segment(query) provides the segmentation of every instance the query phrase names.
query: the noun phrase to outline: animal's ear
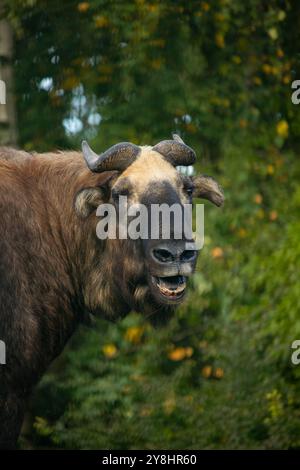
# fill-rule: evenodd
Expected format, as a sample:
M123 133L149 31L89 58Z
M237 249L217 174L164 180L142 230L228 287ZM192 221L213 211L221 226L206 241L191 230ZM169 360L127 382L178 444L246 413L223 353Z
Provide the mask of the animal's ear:
M102 188L96 187L98 188L86 188L81 190L76 194L74 203L76 214L82 218L87 218L103 201L105 195Z
M194 192L192 196L206 199L210 201L219 207L223 205L225 197L222 189L216 181L212 177L205 175L199 175L192 178L194 186Z
M111 187L115 178L120 174L116 171L111 172L106 172L106 174L101 177L101 181L97 181L97 186L85 188L81 189L75 196L74 200L74 204L75 210L78 216L82 218L87 218L92 212L96 210L99 205L109 199Z

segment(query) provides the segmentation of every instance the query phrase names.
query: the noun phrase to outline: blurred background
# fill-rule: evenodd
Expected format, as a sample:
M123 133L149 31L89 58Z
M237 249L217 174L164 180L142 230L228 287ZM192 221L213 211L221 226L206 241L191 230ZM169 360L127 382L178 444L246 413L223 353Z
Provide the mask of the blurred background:
M0 45L1 78L7 82L7 105L0 107L0 141L31 151L77 148L85 137L97 152L123 140L141 144L154 144L176 132L198 152L196 170L213 175L223 185L227 204L220 210L207 203L205 209L205 242L191 286L189 297L166 329L153 329L135 312L117 325L98 320L93 328L82 327L36 389L24 424L21 444L22 448L73 449L275 449L300 449L300 366L291 365L292 342L300 337L300 179L300 107L291 102L292 82L300 77L299 33L300 29L300 4L295 0L220 0L206 1L164 0L92 0L81 2L73 0L1 0Z

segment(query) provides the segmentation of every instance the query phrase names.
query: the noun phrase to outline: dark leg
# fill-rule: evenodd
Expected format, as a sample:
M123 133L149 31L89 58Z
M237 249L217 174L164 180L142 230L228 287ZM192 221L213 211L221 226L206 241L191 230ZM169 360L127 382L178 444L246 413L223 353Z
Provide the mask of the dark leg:
M0 397L0 449L12 449L16 448L18 439L20 432L23 420L25 407L25 400L16 395L12 393L4 398Z

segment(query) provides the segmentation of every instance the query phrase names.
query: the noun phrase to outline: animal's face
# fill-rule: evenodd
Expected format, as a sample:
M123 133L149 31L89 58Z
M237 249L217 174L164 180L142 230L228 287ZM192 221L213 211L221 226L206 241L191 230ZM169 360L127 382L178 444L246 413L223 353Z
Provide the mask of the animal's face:
M173 165L164 159L162 155L156 151L146 147L141 149L139 158L126 169L118 178L112 187L112 200L117 206L121 196L126 196L129 206L133 204L143 205L145 217L140 219L145 231L145 238L135 242L140 244L140 252L139 257L143 260L146 282L152 295L159 304L175 305L181 302L185 294L187 277L194 271L197 255L197 250L186 249L186 239L184 235L181 220L175 220L183 214L184 204L191 203L194 186L191 179L180 174ZM155 216L155 212L151 210L159 207L163 208L162 204L166 210L165 218L162 212L158 220ZM175 225L176 221L180 226L180 233L176 234L181 238L175 239ZM163 222L169 233L168 238L163 238ZM157 229L156 238L151 238L155 223L157 223ZM175 212L170 212L171 207Z
M223 200L223 194L216 182L211 178L203 176L187 177L177 171L176 165L189 165L195 162L195 153L176 136L175 140L162 142L154 147L137 147L130 144L119 144L108 151L106 157L95 155L85 143L83 147L85 159L92 171L118 170L118 172L110 181L106 188L106 201L115 208L117 227L116 233L120 236L120 225L124 228L124 221L119 215L126 213L125 225L127 229L131 226L137 229L133 238L131 230L127 230L127 239L106 240L106 249L111 259L113 282L118 288L124 300L132 309L149 312L162 308L171 309L182 301L185 295L187 278L194 272L198 253L191 237L192 229L190 219L190 227L185 225L184 206L192 203L193 197L203 197L221 206ZM85 197L91 203L93 193L89 192ZM125 200L127 205L121 207ZM129 209L137 207L137 211Z

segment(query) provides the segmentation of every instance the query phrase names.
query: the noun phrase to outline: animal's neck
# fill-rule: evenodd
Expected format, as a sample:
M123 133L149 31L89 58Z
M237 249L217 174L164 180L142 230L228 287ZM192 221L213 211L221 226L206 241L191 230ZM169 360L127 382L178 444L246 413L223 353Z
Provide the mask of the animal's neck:
M52 275L56 282L60 282L59 273L63 276L61 288L70 296L75 313L80 320L85 308L98 315L103 315L113 318L120 310L123 315L124 301L120 301L120 306L116 299L120 294L119 290L115 288L113 281L114 275L112 261L115 253L106 250L106 243L96 238L96 228L98 220L94 212L85 219L79 218L74 209L74 202L76 194L83 189L102 185L103 174L94 174L87 170L80 154L71 152L62 155L52 154L36 155L31 164L35 166L33 173L37 187L33 193L39 192L42 202L43 212L39 216L39 225L42 229L40 234L46 254L44 259L49 259L52 267Z
M52 238L51 245L56 247L56 261L54 258L52 263L59 263L61 271L65 273L66 290L76 299L75 303L79 317L83 314L85 306L92 312L101 315L113 316L118 308L114 299L115 293L113 287L113 276L111 260L114 254L105 252L106 243L99 240L96 235L96 228L98 221L95 212L86 218L79 217L74 209L75 196L80 190L101 185L101 180L106 177L102 174L94 174L87 170L81 156L76 153L68 153L58 157L52 154L39 156L37 161L39 178L38 184L49 226L49 234ZM52 256L49 251L48 256Z
M69 292L71 296L76 296L78 300L82 300L82 285L84 281L84 274L93 252L94 244L93 236L88 229L88 222L79 218L76 214L74 208L74 199L77 192L84 187L95 183L93 175L86 169L79 154L75 152L64 154L47 154L37 155L33 161L35 181L36 185L34 193L40 194L39 206L42 210L36 214L38 218L38 224L43 247L53 269L52 277L64 276L61 280L65 285L61 286Z

